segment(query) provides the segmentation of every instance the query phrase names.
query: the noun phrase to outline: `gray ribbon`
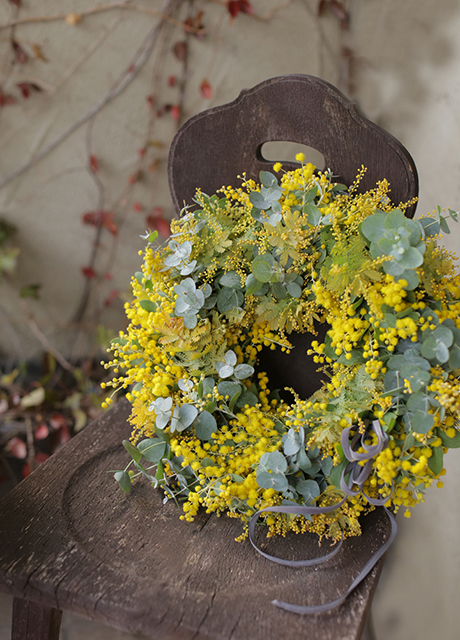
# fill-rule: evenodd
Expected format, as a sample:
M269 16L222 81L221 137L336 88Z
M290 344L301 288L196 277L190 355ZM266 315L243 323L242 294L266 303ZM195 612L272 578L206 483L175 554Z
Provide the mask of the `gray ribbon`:
M362 488L372 469L372 459L382 451L388 444L388 436L383 430L379 421L375 420L371 423L367 424L364 432L360 433L356 425L346 428L342 433L341 442L345 457L349 462L342 473L340 481L341 490L346 494L344 498L336 504L324 507L303 506L297 505L267 507L255 513L249 524L248 532L250 542L257 552L270 561L283 565L293 567L303 567L317 565L333 558L339 551L343 542L343 536L333 550L321 556L309 559L296 561L286 560L263 552L257 545L254 538L256 524L260 516L264 513L288 513L298 515L311 515L329 513L341 507L349 496L358 496L361 492L370 504L377 506L383 506L391 496L392 490L389 496L379 499L371 498L365 494ZM311 606L296 605L276 600L271 601L274 605L292 613L303 614L321 613L336 608L344 601L369 573L390 546L396 537L397 527L396 521L392 513L384 506L385 512L390 522L390 536L373 555L350 585L344 594L335 600L323 604ZM373 432L377 437L377 443L368 447L364 441ZM352 431L355 431L350 444L349 438ZM361 447L365 450L361 453L357 450ZM358 464L363 461L367 461L364 465ZM358 489L352 489L355 484Z
M343 471L340 480L340 488L347 496L356 496L362 493L368 502L375 506L383 506L389 499L393 492L393 483L389 495L383 498L371 498L364 492L362 487L372 471L373 458L381 452L388 444L388 436L383 430L379 421L375 420L367 424L364 432L360 433L358 426L354 425L343 430L341 437L341 443L344 454L349 463ZM366 448L365 440L373 432L377 438L377 443ZM350 433L356 431L350 443L349 441ZM363 448L364 452L360 453L358 448ZM358 464L363 461L367 461L364 465ZM357 485L357 489L353 489L353 485ZM348 482L345 477L349 475Z

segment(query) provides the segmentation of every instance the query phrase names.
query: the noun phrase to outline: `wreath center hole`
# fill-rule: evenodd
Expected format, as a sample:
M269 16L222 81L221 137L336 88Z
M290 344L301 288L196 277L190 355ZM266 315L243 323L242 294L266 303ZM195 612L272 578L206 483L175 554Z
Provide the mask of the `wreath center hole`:
M307 355L313 340L324 342L328 326L320 324L315 326L318 335L310 333L293 333L287 336L288 339L294 347L289 354L282 352L278 346L274 351L265 346L259 354L259 361L256 372L265 371L269 379L269 387L271 391L278 389L281 398L287 402L293 402L292 394L284 389L287 387L294 389L301 399L307 399L316 391L321 388L326 377L324 373L318 370L322 365L315 363L312 355Z

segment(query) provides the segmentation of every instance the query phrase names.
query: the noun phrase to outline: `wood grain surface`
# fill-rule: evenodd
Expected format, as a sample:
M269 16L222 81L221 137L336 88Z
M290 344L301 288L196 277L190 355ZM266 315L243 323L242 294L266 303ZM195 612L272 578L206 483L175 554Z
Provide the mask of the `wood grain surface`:
M168 172L171 193L177 212L186 204L192 204L192 198L198 185L209 196L225 185L240 186L241 182L236 176L246 170L248 177L258 181L260 170L272 170L273 163L264 159L261 150L264 143L274 141L290 141L310 146L322 153L325 159L325 169L330 168L339 181L351 186L362 164L368 169L360 185L360 192L375 187L377 181L387 178L391 186L391 200L395 204L408 201L418 194L418 179L415 165L409 153L397 139L362 116L357 106L334 87L322 79L306 75L287 75L267 80L251 89L242 91L239 97L231 103L204 111L187 121L176 134L171 147ZM296 164L282 162L285 169L297 168ZM415 209L414 205L406 214L413 216Z
M233 539L241 533L241 524L235 519L200 514L193 524L179 520L180 511L174 503L162 504L161 494L142 482L137 483L129 496L121 492L109 471L125 466L128 457L120 443L131 431L126 421L130 405L123 401L84 431L25 480L0 503L0 588L20 598L26 598L47 606L76 612L131 632L136 632L160 640L209 638L235 640L307 637L311 640L359 639L365 619L366 610L380 570L378 565L344 605L329 613L312 616L300 616L279 610L270 603L275 598L302 604L313 604L332 599L341 594L388 533L386 519L377 512L364 520L363 536L346 542L338 556L322 566L310 569L294 569L273 564L256 554L247 541L238 543ZM293 536L264 543L265 550L296 559L318 553L316 536Z
M299 640L356 640L360 637L382 565L381 561L342 606L325 614L301 616L277 609L270 603L274 599L310 605L333 600L343 593L388 534L387 518L378 510L363 520L363 536L345 542L339 554L327 563L310 569L286 567L271 563L256 553L248 542L235 543L243 528L236 519L200 513L193 524L179 520L180 510L173 502L163 506L161 493L138 481L129 495L124 494L113 479L113 470L124 468L129 458L120 442L129 436L129 404L124 400L87 428L7 495L0 504L0 588L15 597L17 639L26 640L32 615L36 624L55 630L62 608L158 640ZM298 142L318 149L341 181L351 185L362 163L369 169L360 189L368 189L385 176L392 184L392 202L408 201L417 194L417 174L411 156L397 140L359 115L354 105L328 83L309 76L293 75L267 81L242 94L233 103L212 109L191 119L179 131L170 150L169 179L176 210L190 200L197 184L210 194L225 184L237 185L236 172L245 170L256 179L260 170L272 167L261 155L261 147L266 141L283 140ZM310 336L298 336L297 355L284 360L263 356L261 367L276 375L278 386L291 385L306 397L321 383L306 353ZM289 535L284 539L258 540L264 550L293 560L318 555L317 537Z

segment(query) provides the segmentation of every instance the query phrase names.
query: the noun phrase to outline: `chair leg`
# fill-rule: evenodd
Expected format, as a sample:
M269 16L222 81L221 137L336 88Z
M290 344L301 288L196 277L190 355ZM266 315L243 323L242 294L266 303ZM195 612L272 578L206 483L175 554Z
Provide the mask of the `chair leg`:
M62 611L51 607L47 607L30 601L18 598L13 598L13 605L12 634L11 640L59 640L60 627L62 615Z
M370 610L366 619L366 622L363 631L363 633L360 640L377 640L374 626L373 622L372 611Z

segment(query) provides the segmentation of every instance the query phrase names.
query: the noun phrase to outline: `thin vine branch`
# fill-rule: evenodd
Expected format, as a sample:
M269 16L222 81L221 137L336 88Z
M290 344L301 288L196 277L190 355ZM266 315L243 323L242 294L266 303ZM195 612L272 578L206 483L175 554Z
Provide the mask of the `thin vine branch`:
M260 15L253 13L246 13L247 16L251 18L262 22L266 22L270 20L275 13L285 8L291 4L293 0L285 0L285 2L279 5L274 7L264 15ZM214 4L218 4L222 6L227 6L227 0L207 0Z
M73 371L74 368L66 359L48 340L39 327L30 313L26 307L24 310L26 318L27 323L32 332L47 352L50 353L61 366L63 368L68 371Z
M34 435L32 426L32 422L30 418L31 417L27 417L25 421L26 432L27 444L27 453L28 451L27 460L30 471L34 470L36 465L35 462L35 454Z
M95 184L98 192L98 204L96 209L99 213L95 238L93 244L89 263L88 267L94 270L96 263L97 255L100 244L103 227L103 223L102 212L104 208L105 200L105 190L104 185L97 172L91 165L92 149L92 133L96 115L88 121L86 140L87 164L86 170ZM74 323L79 324L84 316L88 303L91 291L91 281L86 277L84 290L79 304L73 320Z
M73 14L79 18L116 9L131 10L140 12L152 15L172 24L190 33L196 34L203 34L205 30L188 25L167 14L143 5L134 4L129 0L123 0L121 1L112 3L77 12ZM0 24L0 30L24 24L49 22L65 20L72 14L68 13L61 13L48 16L35 16L24 18L16 18L6 23Z
M102 100L95 105L85 114L79 118L73 123L61 134L47 146L31 158L27 162L0 181L0 188L5 186L35 165L57 147L73 133L99 113L105 107L121 94L133 81L149 59L154 47L155 42L158 35L164 22L162 17L157 24L149 33L127 69L122 75L118 81ZM180 0L169 0L166 9L168 15L174 11Z
M57 92L60 88L79 68L83 64L95 53L111 33L113 33L120 23L121 21L121 17L119 14L104 30L100 36L83 52L81 56L76 59L64 72L58 79L53 89L49 93L50 96Z

